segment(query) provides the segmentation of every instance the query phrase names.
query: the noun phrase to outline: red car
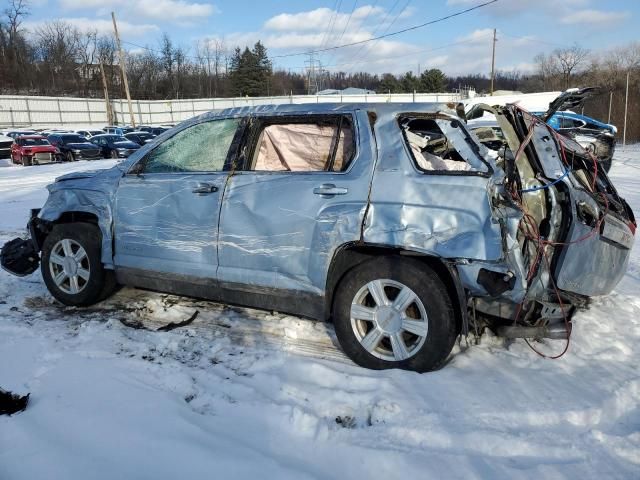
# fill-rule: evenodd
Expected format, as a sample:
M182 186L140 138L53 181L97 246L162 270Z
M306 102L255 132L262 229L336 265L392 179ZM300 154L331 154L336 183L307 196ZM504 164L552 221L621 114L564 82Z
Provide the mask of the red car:
M57 148L49 143L45 137L37 135L30 135L17 137L14 142L11 149L11 158L13 163L20 164L27 166L36 165L58 161L60 153Z

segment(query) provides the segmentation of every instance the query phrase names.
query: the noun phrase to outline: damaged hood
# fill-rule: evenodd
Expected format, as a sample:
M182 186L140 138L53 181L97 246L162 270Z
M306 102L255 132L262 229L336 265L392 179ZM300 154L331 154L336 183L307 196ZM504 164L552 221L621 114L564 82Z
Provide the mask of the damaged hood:
M56 178L54 183L47 186L47 189L51 192L66 189L79 189L96 190L106 192L113 192L124 172L120 164L111 168L89 171L70 173Z

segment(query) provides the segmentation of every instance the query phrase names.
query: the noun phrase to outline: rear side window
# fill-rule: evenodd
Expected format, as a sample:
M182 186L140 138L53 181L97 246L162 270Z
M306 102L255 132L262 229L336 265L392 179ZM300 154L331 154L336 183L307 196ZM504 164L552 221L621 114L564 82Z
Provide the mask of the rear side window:
M239 119L224 119L206 122L191 126L179 132L159 145L144 160L143 173L170 173L193 172L214 172L223 170L229 151L240 121Z
M346 170L354 156L354 136L352 124L348 117L341 117L329 120L314 120L276 123L263 125L260 130L249 167L253 171L302 172L320 172L324 171L339 172Z
M472 140L466 139L460 127L451 130L456 133L454 141L453 132L449 138L441 129L441 124L450 124L452 121L445 121L432 118L421 118L409 117L400 119L400 126L407 145L418 169L427 172L486 172L487 168L472 151L467 143Z

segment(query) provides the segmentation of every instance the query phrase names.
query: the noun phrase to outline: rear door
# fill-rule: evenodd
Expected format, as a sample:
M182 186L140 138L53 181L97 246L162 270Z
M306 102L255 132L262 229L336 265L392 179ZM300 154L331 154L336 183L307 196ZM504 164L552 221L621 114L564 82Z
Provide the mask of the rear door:
M360 238L375 157L374 144L366 112L359 111L341 114L274 117L255 117L242 168L230 176L221 211L219 242L219 280L238 289L254 290L256 286L323 295L327 270L336 247Z
M217 266L217 235L220 201L229 170L230 163L236 152L233 141L239 129L240 119L218 119L195 124L179 131L152 150L122 178L117 192L115 219L115 267L166 273L183 276L194 280L198 278L215 279Z

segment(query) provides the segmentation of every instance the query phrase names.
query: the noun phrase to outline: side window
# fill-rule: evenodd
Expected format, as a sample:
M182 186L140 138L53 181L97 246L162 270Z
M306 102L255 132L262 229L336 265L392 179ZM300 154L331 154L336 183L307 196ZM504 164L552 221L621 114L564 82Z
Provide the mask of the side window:
M232 142L241 119L223 119L198 124L181 131L159 145L145 157L142 173L212 172L222 171Z
M264 124L260 131L249 168L253 171L273 171L314 172L326 171L341 172L347 169L355 153L354 144L354 136L352 124L348 117L341 117L326 121L312 121Z
M400 118L400 124L406 143L410 150L417 168L424 171L445 171L469 172L486 171L486 167L479 170L471 165L464 155L445 134L438 124L438 120L430 118Z

